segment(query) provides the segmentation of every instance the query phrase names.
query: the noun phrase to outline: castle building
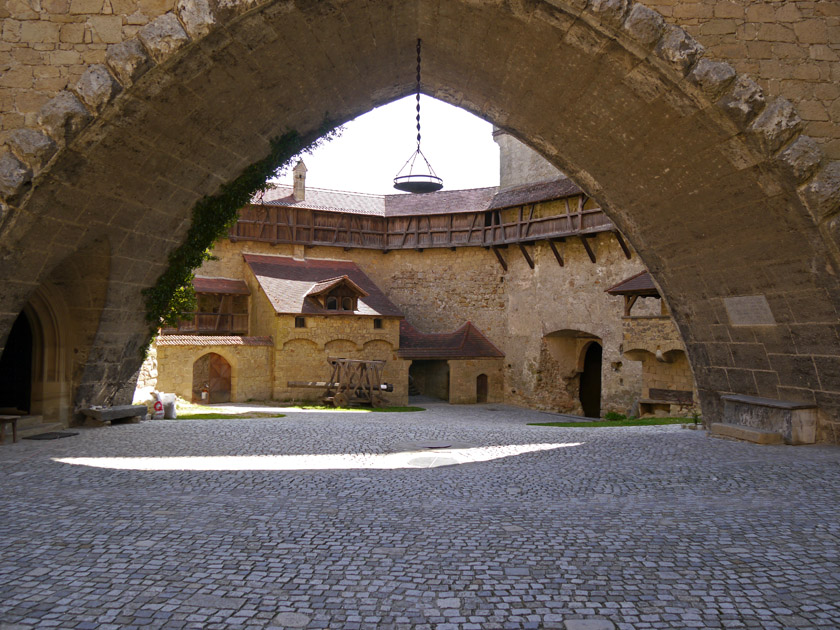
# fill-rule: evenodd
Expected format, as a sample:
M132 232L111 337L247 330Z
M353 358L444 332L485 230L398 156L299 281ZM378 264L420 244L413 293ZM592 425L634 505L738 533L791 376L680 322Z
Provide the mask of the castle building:
M410 195L370 195L306 187L306 167L301 161L295 169L293 186L278 184L243 208L228 237L215 245L213 258L195 273L199 311L185 315L178 328L164 329L157 341L158 389L196 400L302 400L318 398L320 391L289 386L290 381L326 381L331 357L385 360L385 380L395 385L388 402L405 405L410 390L457 403L502 402L596 417L608 411L676 412L687 408L685 391L694 399L691 373L662 369L658 357L687 370L686 354L672 321L660 310L654 315L670 324L673 343L664 349L646 337L638 322L652 316L644 302L662 302L657 293L641 296L633 322L621 304L623 281L646 273L643 265L605 213L573 182L511 136L495 132L501 151L501 186ZM631 323L639 330L635 339L626 332Z

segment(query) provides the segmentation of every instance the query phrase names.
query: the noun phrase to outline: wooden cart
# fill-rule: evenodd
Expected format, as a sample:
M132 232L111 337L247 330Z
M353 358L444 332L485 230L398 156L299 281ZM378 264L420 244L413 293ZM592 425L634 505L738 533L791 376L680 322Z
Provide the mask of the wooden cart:
M368 404L374 407L383 406L385 400L382 395L382 391L393 392L393 385L382 382L382 376L385 360L364 360L340 358L331 358L327 359L332 369L330 379L324 382L288 381L288 387L295 387L325 388L324 401L332 404L336 407L344 407L353 404Z

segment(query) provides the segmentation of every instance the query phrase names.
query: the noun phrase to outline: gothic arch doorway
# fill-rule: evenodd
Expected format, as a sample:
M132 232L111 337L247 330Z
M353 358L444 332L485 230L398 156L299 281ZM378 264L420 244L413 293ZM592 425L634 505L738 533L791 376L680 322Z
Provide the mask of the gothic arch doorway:
M231 383L232 369L230 363L223 357L216 353L208 353L197 359L193 365L193 399L198 402L213 403L231 402ZM205 391L206 397L202 396Z
M591 342L586 349L583 360L583 370L580 375L579 398L585 417L600 418L601 383L602 355L602 346L597 342Z
M26 313L21 312L13 324L10 333L0 360L0 411L6 410L10 412L18 411L29 414L32 404L33 348L34 341L32 327Z

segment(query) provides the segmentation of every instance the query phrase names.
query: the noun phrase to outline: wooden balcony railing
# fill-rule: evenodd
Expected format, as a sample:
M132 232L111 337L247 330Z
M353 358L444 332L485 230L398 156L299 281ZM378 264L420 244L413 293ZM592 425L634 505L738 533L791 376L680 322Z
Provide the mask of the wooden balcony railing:
M168 335L181 334L216 335L248 335L248 313L233 314L229 313L211 313L197 312L184 314L184 319L180 321L177 327L171 327L163 328L161 332Z
M337 246L389 250L475 246L492 247L616 231L613 224L600 208L584 209L586 198L581 196L565 202L565 210L549 216L534 216L536 204L511 209L474 212L388 217L265 205L249 206L241 210L239 220L230 230L230 240L259 241L273 243Z

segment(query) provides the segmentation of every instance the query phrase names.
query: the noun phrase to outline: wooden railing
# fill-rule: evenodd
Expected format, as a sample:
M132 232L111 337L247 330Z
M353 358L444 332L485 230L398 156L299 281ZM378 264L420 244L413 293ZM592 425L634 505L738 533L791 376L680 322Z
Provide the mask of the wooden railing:
M239 220L230 230L230 239L292 244L337 246L386 250L476 246L491 247L615 231L615 227L600 208L584 209L586 198L581 196L565 201L565 210L549 216L534 216L536 204L505 210L388 217L266 205L248 206L241 211Z
M167 327L162 329L162 333L172 335L176 334L227 335L248 335L248 313L213 313L195 312L193 313L184 313L184 317L179 323L177 327Z

